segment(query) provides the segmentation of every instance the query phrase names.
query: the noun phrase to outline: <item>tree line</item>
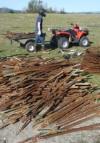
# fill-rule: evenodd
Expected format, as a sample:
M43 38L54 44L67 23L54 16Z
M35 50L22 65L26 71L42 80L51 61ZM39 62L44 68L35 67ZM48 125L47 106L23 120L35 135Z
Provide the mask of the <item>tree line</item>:
M30 0L27 5L25 9L20 11L19 10L15 10L7 8L0 8L0 13L37 13L38 12L40 8L44 8L48 13L60 13L64 14L65 12L65 10L63 8L59 11L58 12L56 8L48 7L48 5L43 3L43 1L41 0Z
M49 13L62 13L62 14L66 13L63 7L60 11L59 11L54 8L50 7L48 7L46 3L45 5L42 0L30 0L27 7L26 12L32 13L30 12L34 13L39 12L37 11L41 8L43 8Z

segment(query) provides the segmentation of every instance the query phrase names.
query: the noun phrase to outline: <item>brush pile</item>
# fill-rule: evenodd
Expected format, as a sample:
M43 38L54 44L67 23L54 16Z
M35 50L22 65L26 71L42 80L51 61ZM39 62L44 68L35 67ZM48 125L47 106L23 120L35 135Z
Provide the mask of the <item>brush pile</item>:
M83 130L87 130L100 129L100 123L86 126L78 126L82 123L95 117L98 117L100 112L100 104L95 102L97 100L100 98L100 95L96 96L92 96L91 92L94 90L91 84L87 82L85 77L81 76L82 71L79 66L69 62L65 61L48 60L29 58L11 58L0 61L0 116L3 123L1 126L1 128L6 126L10 124L13 124L19 121L23 121L23 125L20 131L22 131L32 120L34 129L37 127L39 131L39 136L46 138L49 137L78 131Z
M93 73L100 73L100 47L94 47L87 49L86 53L83 59L81 67L83 67L81 68L88 72Z

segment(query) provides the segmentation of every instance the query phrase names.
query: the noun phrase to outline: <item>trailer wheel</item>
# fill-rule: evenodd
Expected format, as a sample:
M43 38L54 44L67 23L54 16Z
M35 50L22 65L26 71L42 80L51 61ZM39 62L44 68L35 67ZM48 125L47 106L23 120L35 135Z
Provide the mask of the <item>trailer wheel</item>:
M62 50L66 50L69 46L69 39L65 37L60 37L58 41L58 47L62 49Z
M36 50L36 45L35 47L34 42L30 41L31 42L26 43L25 47L27 50L27 51L31 52L35 52Z

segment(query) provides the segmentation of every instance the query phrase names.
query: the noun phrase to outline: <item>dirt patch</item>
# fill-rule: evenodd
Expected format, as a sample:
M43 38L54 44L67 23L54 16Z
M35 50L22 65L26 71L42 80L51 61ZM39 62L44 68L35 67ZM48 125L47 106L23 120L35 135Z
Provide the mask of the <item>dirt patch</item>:
M30 140L23 143L25 143L100 143L100 130L95 130L93 131L87 131L72 133L61 136L59 136L43 140L44 139L39 139L36 141L35 137L32 142L32 140ZM5 128L0 130L0 143L5 143L4 140L5 139L6 139L6 143L19 143L24 141L22 140L26 140L36 134L36 132L32 127L32 123L27 126L18 136L17 134L19 129L21 125L21 123L16 123L18 124L13 124ZM99 122L99 118L96 118L90 123L96 123ZM91 122L89 122L87 123L85 124L88 124L89 123Z
M81 68L88 72L93 73L100 73L100 47L92 47L88 49L87 49L86 53L83 59L81 66Z

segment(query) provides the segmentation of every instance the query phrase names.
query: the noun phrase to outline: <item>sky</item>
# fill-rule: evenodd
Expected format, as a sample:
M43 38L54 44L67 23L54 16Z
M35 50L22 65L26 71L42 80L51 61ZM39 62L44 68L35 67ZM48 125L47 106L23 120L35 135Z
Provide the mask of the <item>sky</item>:
M45 5L46 3L48 7L53 7L55 9L60 10L64 8L65 11L68 12L91 12L89 11L93 12L97 12L100 11L100 0L42 0ZM17 10L22 10L26 8L27 8L28 2L31 0L0 0L0 7L6 7Z

